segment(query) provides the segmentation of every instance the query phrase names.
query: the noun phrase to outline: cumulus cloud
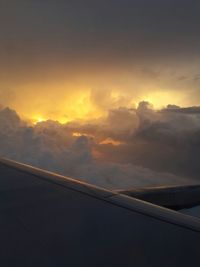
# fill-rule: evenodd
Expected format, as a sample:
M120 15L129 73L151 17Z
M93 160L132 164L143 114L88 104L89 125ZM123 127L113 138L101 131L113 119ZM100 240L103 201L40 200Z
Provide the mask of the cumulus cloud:
M200 163L198 153L200 146L199 135L200 137L200 107L193 107L183 108L173 105L169 105L165 108L161 110L155 110L151 104L145 101L140 103L137 109L130 109L124 108L116 109L110 112L106 121L100 125L93 126L89 125L84 125L76 128L76 131L87 134L93 134L97 139L110 137L115 141L120 141L121 145L115 146L107 144L101 145L96 144L96 150L102 155L101 159L117 163L128 163L145 167L155 171L172 173L190 179L194 178L199 179Z
M66 175L91 183L104 187L112 189L128 189L132 187L194 183L193 178L197 178L194 170L199 170L198 150L200 143L198 138L200 130L199 122L200 118L196 108L190 108L186 111L175 112L176 108L170 106L163 110L157 111L147 102L141 102L137 109L122 108L110 110L107 118L96 121L86 123L72 122L64 125L54 121L46 121L31 126L21 120L15 111L8 108L0 109L0 149L1 156L7 157L12 159Z

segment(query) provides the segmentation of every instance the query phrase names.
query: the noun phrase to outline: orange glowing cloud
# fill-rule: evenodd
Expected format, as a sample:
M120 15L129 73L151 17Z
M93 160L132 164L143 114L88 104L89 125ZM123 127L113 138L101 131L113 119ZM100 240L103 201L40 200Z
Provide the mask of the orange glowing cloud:
M88 70L88 74L78 72L71 75L69 79L57 76L48 78L42 81L41 79L36 82L32 80L14 84L10 83L4 84L13 90L0 89L0 96L1 100L0 104L10 107L17 111L22 118L30 121L35 124L47 120L53 120L58 121L63 124L74 120L91 120L106 116L109 109L124 107L135 107L136 103L146 100L152 103L155 108L160 108L169 104L175 104L180 106L184 106L188 104L182 91L170 89L170 84L165 85L165 79L160 78L159 82L149 78L136 71L133 76L123 71L114 73L105 74L105 72L97 73Z
M102 145L112 145L116 146L124 144L124 142L114 140L111 138L107 138L99 143Z

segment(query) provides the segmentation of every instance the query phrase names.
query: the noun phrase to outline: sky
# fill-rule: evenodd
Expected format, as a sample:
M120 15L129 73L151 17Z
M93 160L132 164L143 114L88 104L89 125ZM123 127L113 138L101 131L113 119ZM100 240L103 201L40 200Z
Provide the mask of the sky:
M56 1L32 0L24 1L0 0L0 94L2 105L8 105L17 110L22 116L34 120L38 117L46 119L56 119L63 122L79 118L96 118L104 115L110 107L133 106L144 100L150 101L157 107L162 107L168 104L174 104L184 106L199 105L199 83L200 79L199 66L200 62L199 55L200 50L199 21L200 6L199 1L159 0L140 0L74 1L60 0Z
M110 188L126 188L140 185L190 183L198 177L200 163L198 159L199 136L200 72L200 37L199 33L200 19L200 2L185 0L103 0L99 1L91 0L47 0L0 0L0 125L1 155L43 168L86 180Z

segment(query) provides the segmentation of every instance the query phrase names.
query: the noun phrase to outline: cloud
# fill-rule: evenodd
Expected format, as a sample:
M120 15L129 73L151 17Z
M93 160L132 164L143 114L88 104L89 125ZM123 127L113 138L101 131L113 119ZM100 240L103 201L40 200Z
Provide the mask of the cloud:
M145 167L158 172L166 172L181 176L190 179L194 178L199 180L200 166L200 161L198 156L198 152L200 148L199 136L200 132L200 120L199 107L191 107L183 108L173 105L168 105L168 107L161 110L155 110L152 105L145 101L140 103L137 109L120 108L110 111L106 121L96 126L87 125L77 126L75 131L87 134L92 134L97 141L108 138L112 138L114 142L102 142L99 146L98 141L95 148L99 154L99 158L103 161L113 162L123 164L128 163ZM119 141L120 143L116 146L111 144Z
M185 133L184 131L177 132L178 124L173 124L173 115L155 111L151 105L146 102L142 102L137 109L120 108L115 110L111 110L107 118L103 120L98 121L99 124L91 122L87 124L75 122L63 125L54 121L49 121L43 122L30 126L21 120L15 111L8 108L0 109L0 138L1 156L7 157L12 159L66 175L91 183L104 187L112 189L128 189L132 187L144 186L182 184L193 183L192 177L188 179L179 176L179 166L175 172L169 166L170 160L175 161L178 167L181 159L185 165L186 155L188 161L196 167L195 163L192 159L194 155L194 142L198 140L193 131L187 131L187 136L183 137ZM190 142L190 147L185 144L184 148L179 149L185 141ZM114 141L109 143L100 143L107 138ZM168 165L162 162L166 157ZM176 148L181 150L177 153ZM181 116L186 116L184 112ZM171 157L175 151L175 156ZM115 143L117 140L122 142Z

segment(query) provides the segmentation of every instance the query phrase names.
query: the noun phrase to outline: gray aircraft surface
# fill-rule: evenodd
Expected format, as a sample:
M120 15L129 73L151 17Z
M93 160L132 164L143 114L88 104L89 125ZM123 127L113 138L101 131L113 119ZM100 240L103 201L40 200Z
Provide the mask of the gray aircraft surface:
M171 192L175 200L175 189L143 189L139 192L115 192L103 189L29 166L5 159L0 159L0 267L28 267L53 266L58 267L63 266L68 267L110 267L115 266L130 267L186 267L200 267L200 219L163 207L159 206L159 201L155 201L155 192L166 206L173 206L172 201L168 202ZM189 192L195 192L195 202L199 201L199 187L188 187ZM179 191L179 198L187 194L187 187ZM189 204L194 203L189 196ZM181 208L185 204L181 201ZM152 203L145 202L150 199ZM173 205L177 207L177 202Z

